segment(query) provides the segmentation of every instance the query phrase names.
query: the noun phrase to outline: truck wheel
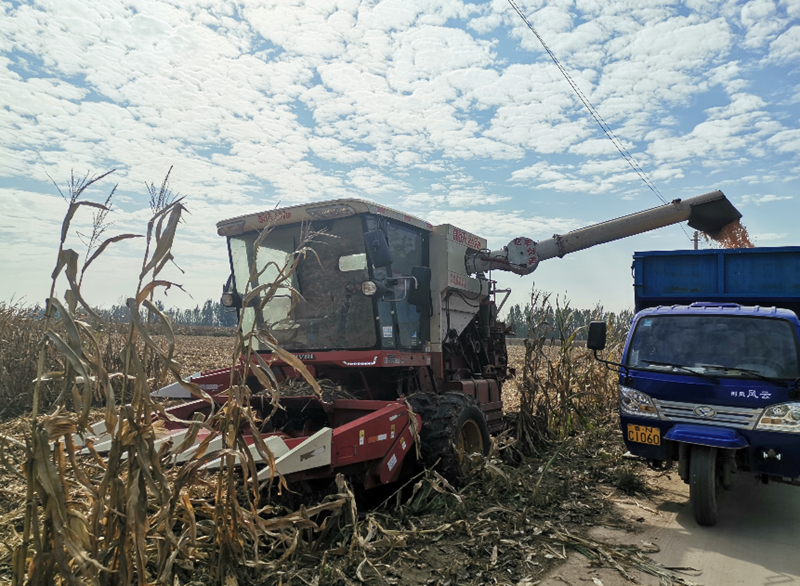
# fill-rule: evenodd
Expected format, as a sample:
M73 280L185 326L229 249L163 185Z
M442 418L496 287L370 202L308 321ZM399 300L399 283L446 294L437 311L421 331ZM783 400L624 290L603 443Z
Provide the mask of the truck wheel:
M693 515L699 525L712 526L716 524L719 516L719 501L721 490L721 478L718 465L717 448L705 446L692 446L690 462L690 499Z
M472 465L468 455L476 453L487 455L491 443L486 419L474 399L462 393L449 393L442 395L419 393L408 397L409 402L414 410L422 419L422 428L420 432L420 447L423 464L428 467L435 467L448 481L457 486L462 484Z

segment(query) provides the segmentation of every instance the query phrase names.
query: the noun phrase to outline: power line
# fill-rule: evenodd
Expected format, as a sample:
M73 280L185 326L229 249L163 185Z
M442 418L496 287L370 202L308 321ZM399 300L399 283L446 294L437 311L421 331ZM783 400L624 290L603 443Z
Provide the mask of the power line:
M508 2L537 38L545 50L568 82L575 93L597 123L619 152L645 184L659 199L662 203L667 204L666 200L647 174L625 147L609 126L583 93L531 23L522 12L513 0L508 0Z

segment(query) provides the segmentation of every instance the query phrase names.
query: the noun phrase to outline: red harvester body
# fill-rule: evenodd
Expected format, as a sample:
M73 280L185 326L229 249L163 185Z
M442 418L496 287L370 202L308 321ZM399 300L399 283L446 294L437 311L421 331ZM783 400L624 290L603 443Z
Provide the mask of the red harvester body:
M434 226L417 218L365 201L352 199L301 205L237 218L218 223L218 233L227 238L232 273L223 295L223 304L240 314L244 331L261 332L302 362L313 378L327 383L321 398L302 385L302 376L261 338L253 348L262 357L248 366L201 373L187 379L209 394L215 403L225 403L224 391L241 376L253 392L251 405L264 415L272 413L260 431L275 459L272 472L253 447L251 451L264 480L277 471L291 480L353 474L369 487L396 481L417 437L424 462L438 465L444 475L458 482L472 453L487 453L490 434L503 426L502 385L514 372L507 364L506 337L510 330L497 317L510 290L499 290L487 274L493 269L528 275L543 260L685 220L706 230L717 229L740 216L721 192L712 192L537 242L517 237L500 250L490 251L485 239L449 224ZM158 441L171 442L176 461L189 459L194 451L219 449L219 439L170 420L165 423L170 433ZM290 279L262 300L259 288L266 292L303 241L306 230L323 231L332 237L313 245L314 252L300 261ZM212 410L208 401L195 400L167 409L170 416L185 421ZM263 388L253 370L267 368L281 391L280 408L273 413L272 395L261 396ZM193 397L180 381L153 393L163 397ZM101 423L94 426L96 449L102 450L108 437ZM217 459L205 465L210 468L221 465Z

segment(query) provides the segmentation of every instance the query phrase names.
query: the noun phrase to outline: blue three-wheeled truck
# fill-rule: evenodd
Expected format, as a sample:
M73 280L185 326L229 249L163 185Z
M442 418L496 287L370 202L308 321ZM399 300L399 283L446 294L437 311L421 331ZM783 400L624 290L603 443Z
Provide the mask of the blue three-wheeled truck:
M619 410L627 450L662 467L677 461L680 477L689 484L692 513L699 524L712 526L718 521L721 490L730 488L736 470L754 473L764 482L782 482L800 485L800 296L800 247L638 252L633 263L636 310L619 365ZM605 348L605 324L597 321L589 327L589 348L596 351Z

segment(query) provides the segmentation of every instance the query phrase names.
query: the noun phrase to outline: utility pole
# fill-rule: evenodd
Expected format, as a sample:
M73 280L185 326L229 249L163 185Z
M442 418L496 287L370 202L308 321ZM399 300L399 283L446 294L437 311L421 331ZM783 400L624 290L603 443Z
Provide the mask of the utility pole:
M699 231L695 231L692 239L694 246L694 250L698 250L699 238Z

